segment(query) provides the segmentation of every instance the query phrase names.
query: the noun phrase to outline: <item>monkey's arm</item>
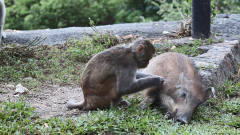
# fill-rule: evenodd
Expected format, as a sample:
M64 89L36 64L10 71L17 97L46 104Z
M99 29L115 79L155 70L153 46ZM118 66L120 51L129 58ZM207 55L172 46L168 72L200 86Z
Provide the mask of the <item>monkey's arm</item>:
M135 80L135 76L136 77L133 73L126 72L126 73L119 74L117 77L117 90L118 94L123 95L135 93L150 87L160 87L163 83L164 82L163 78L157 76L153 76L145 78L143 78Z
M152 76L156 76L157 75L145 74L147 73L136 72L136 79L144 78Z
M149 77L162 77L160 78L165 79L163 77L156 75L144 73L138 72L136 72L136 79L139 79Z

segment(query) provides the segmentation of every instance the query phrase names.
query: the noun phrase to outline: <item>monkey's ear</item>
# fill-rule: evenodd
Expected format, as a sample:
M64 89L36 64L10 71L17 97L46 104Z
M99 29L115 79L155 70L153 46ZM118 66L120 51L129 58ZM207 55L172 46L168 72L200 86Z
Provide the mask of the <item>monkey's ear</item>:
M145 46L141 44L137 46L136 51L137 53L138 51L138 53L143 51L144 47Z

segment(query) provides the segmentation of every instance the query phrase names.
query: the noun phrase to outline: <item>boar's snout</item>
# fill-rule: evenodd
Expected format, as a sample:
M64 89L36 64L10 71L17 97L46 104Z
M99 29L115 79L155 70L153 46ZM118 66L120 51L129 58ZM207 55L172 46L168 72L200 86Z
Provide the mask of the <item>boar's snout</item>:
M186 113L182 115L177 115L175 118L175 122L178 122L182 124L188 124L189 123L191 119L192 113Z

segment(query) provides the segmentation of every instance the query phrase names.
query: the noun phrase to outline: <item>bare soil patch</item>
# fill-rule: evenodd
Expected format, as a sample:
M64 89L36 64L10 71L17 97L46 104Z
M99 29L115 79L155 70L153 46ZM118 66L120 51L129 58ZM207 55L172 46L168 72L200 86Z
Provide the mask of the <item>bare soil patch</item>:
M14 85L10 84L0 84L0 92L1 90L0 99L0 103L4 101L11 101L16 102L20 100L22 100L29 104L30 106L35 108L36 113L38 113L40 117L46 119L51 117L64 116L68 117L71 116L77 116L81 114L82 112L78 110L67 110L66 106L66 102L70 99L75 99L73 100L79 101L83 100L83 95L80 86L74 84L68 85L61 85L43 84L40 86L38 91L33 91L29 90L29 92L25 94L17 96L15 94L15 89Z

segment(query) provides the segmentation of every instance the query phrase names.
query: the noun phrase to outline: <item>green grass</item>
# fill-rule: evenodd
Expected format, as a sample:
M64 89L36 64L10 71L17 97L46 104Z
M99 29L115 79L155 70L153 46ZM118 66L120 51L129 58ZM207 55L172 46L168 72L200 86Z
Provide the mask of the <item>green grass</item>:
M99 134L169 134L173 135L182 134L186 135L195 134L240 134L240 83L237 76L234 80L226 82L223 87L219 89L220 92L217 99L211 99L198 108L190 124L185 125L181 125L165 118L163 113L160 110L151 108L145 110L141 110L138 105L142 99L137 97L127 99L131 102L131 106L127 108L120 107L87 112L76 118L69 118L59 117L47 119L40 119L29 104L22 101L16 102L2 102L0 106L0 135L17 134ZM65 83L77 83L80 77L83 68L86 61L90 59L96 53L112 46L118 42L116 38L109 35L96 34L90 38L86 38L81 41L77 41L73 40L64 45L53 46L29 47L16 47L9 46L0 51L0 59L2 62L0 66L0 81L7 82L23 83L27 87L31 89L38 88L41 84L46 82ZM195 43L188 47L181 47L174 50L192 56L199 55L195 48L202 43L199 41L195 41Z
M135 98L130 99L132 105L127 108L117 108L111 107L110 109L93 111L83 114L79 117L74 119L68 118L52 118L45 120L39 119L34 113L34 109L22 102L15 103L9 102L2 103L0 107L0 133L4 135L8 133L13 134L19 133L20 134L84 134L104 134L108 133L121 134L192 134L240 134L240 126L239 107L240 101L239 99L233 102L226 100L218 100L213 103L211 100L204 105L200 107L194 116L192 122L187 125L182 125L175 123L171 120L166 119L158 109L153 109L141 110L138 106L139 100Z
M203 45L203 41L201 40L194 40L191 44L183 45L178 45L177 47L173 48L171 48L175 46L174 44L158 45L156 46L157 50L157 54L160 54L166 52L176 52L180 53L193 57L198 55L202 53L202 52L198 50L198 47L202 45Z
M198 48L199 46L206 45L210 45L210 44L223 42L223 40L221 39L216 39L218 40L211 38L208 39L204 40L194 40L188 44L184 44L176 46L174 45L176 44L169 43L160 45L160 44L155 45L157 49L157 54L160 54L166 52L176 52L181 53L187 55L191 57L194 57L199 55L205 52L200 51Z
M65 50L57 48L56 46L50 47L44 46L42 46L34 49L29 52L35 54L33 55L26 54L25 57L22 57L11 55L11 53L4 57L2 58L10 57L6 64L1 65L0 70L0 81L6 82L11 81L18 82L22 80L27 77L31 77L38 80L39 81L60 82L68 82L72 81L77 80L76 76L73 76L74 73L80 73L81 70L78 70L77 67L80 64L70 59L67 59L68 55L65 51ZM19 47L19 50L13 50L9 49L9 52L14 51L18 51L18 53L22 53L21 47ZM4 49L0 51L3 53Z
M206 102L200 106L193 116L193 119L190 124L184 125L174 123L172 119L167 119L161 111L156 108L149 108L145 110L140 109L138 106L142 99L137 96L127 98L132 104L128 107L110 107L109 109L92 111L86 112L76 118L71 118L57 117L44 120L39 118L34 112L34 108L28 106L29 104L22 102L3 102L0 106L0 135L15 134L90 134L176 134L174 135L181 134L185 135L196 134L240 134L240 93L236 94L229 98L224 91L228 91L230 88L226 82L219 93L218 91L218 98L211 98ZM238 81L232 80L231 83L232 87L238 87Z
M240 82L238 79L238 82L226 81L223 89L225 95L226 95L231 97L232 96L240 95Z
M119 41L115 36L110 33L108 33L102 34L96 31L96 34L91 36L92 37L86 37L82 40L81 41L77 40L70 40L68 43L72 45L67 49L67 53L71 53L70 58L80 62L86 62L95 54L115 45L119 43Z
M25 46L9 45L0 50L0 81L5 82L13 81L16 82L20 82L27 77L31 77L39 81L59 83L69 83L78 82L82 71L86 62L95 54L119 43L118 39L110 33L106 33L102 34L98 33L91 36L92 37L87 37L80 41L76 40L69 40L66 44L62 45L52 46L42 46L38 47L34 46Z

